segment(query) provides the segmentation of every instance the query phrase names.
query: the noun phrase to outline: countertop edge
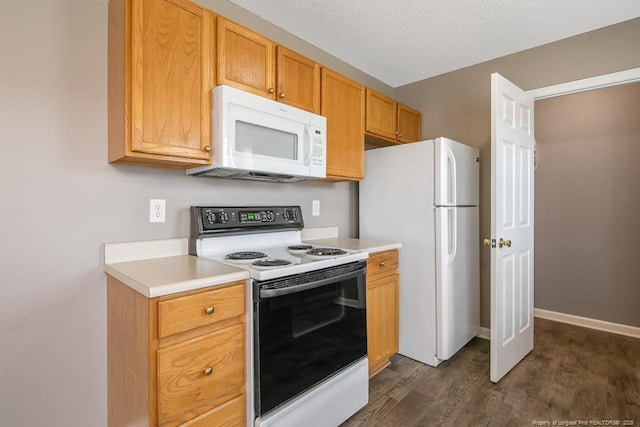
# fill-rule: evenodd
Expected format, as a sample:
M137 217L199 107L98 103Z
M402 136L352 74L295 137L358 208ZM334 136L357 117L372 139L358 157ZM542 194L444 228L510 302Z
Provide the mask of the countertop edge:
M238 281L245 281L249 278L249 274L244 271L239 272L229 273L214 276L184 281L183 281L152 288L150 292L150 298L174 294L186 291L196 290L207 287L220 285Z
M156 280L150 279L146 282L139 277L146 278L137 274L129 274L118 267L118 263L110 264L104 264L104 272L128 286L140 294L148 298L152 298L189 291L197 290L203 288L225 284L237 281L245 281L250 278L248 271L218 263L214 261L200 259L196 257L191 261L183 261L179 258L190 258L190 256L167 257L160 257L160 259L165 258L177 258L180 264L186 264L194 262L220 266L221 270L219 273L214 271L209 274L205 274L198 277L192 274L185 274L177 280L166 283L160 283ZM149 261L151 259L142 259L144 260L127 261L126 264Z
M377 241L373 240L352 238L324 238L326 239L309 240L305 240L304 243L315 245L337 247L344 249L372 253L389 250L400 249L403 245L398 242Z

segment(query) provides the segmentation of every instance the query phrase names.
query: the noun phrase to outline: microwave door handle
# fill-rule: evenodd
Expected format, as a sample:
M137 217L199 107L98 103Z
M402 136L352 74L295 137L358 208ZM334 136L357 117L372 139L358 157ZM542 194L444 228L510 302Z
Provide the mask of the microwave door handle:
M306 152L305 165L310 165L311 158L312 154L313 145L312 142L311 131L309 127L305 127L305 134L306 140L304 144L302 145L306 148Z

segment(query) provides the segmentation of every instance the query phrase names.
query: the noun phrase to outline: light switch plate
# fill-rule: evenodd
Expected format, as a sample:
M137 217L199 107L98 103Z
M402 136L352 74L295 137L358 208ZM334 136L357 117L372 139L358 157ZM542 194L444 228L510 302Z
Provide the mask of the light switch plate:
M313 200L312 203L312 216L319 216L320 214L320 201L318 200Z

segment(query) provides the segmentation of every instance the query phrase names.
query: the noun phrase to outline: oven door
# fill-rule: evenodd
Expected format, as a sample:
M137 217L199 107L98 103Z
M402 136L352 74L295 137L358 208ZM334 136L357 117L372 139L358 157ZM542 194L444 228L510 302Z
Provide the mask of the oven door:
M261 416L286 402L366 356L367 351L365 278L366 262L356 262L349 264L268 281L254 281L255 301L255 334L256 416Z

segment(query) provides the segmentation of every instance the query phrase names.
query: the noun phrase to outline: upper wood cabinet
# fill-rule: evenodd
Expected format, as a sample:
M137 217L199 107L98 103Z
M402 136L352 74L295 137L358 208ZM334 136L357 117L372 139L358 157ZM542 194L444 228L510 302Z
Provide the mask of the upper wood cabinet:
M320 87L321 83L320 72L321 68L319 64L301 55L282 46L277 46L277 91L276 89L277 100L292 106L316 113L320 115Z
M299 108L316 113L320 113L320 65L297 53L282 46L278 46L268 39L224 18L218 17L218 42L217 83L231 86Z
M108 119L109 161L175 167L188 167L210 163L211 129L211 91L214 82L212 67L215 45L214 40L215 14L186 0L111 0L109 4L108 57Z
M365 92L364 86L345 77L329 69L323 67L321 74L321 114L327 118L327 180L361 180L364 176L364 114Z
M417 111L410 108L398 102L393 99L371 89L366 88L366 135L374 138L367 138L367 142L372 145L391 145L385 142L396 143L412 142L417 141L421 138L421 114Z
M222 17L218 17L218 32L217 83L232 86L259 95L271 98L275 97L275 44L266 38Z
M398 133L397 137L398 141L405 143L418 141L422 139L421 130L421 113L401 103L397 103L397 113Z
M393 99L368 88L366 90L366 132L387 138L395 141L397 133L397 113L396 115L397 102Z

